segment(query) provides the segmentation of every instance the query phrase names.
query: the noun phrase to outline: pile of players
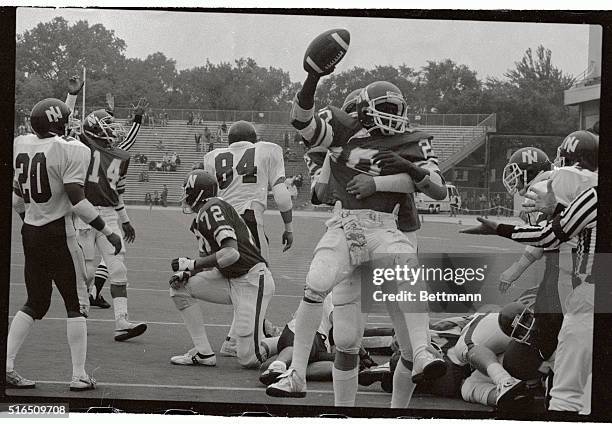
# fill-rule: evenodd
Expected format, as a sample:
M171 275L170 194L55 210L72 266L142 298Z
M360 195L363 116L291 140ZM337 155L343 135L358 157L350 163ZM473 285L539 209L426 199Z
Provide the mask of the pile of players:
M309 363L322 359L331 364L335 406L355 406L366 317L361 308L361 273L371 267L418 266L416 231L421 227L412 194L418 190L437 200L446 197L446 189L428 133L409 127L406 100L394 84L380 80L349 94L342 108L329 106L315 113L314 96L319 79L334 68L321 74L309 73L293 104L291 120L310 150L305 157L312 176L312 202L334 205L332 216L326 223L327 230L316 247L306 279L303 298L292 321L278 335L264 318L274 291L274 280L268 268L268 247L262 221L270 186L284 224L282 242L288 250L293 243L292 202L286 187L282 151L278 145L258 140L254 127L243 120L231 125L228 135L229 146L207 153L200 169L193 169L184 180L183 211L196 214L190 228L199 243L197 258L179 257L172 260L171 295L195 346L186 353L170 358L173 364L214 366L217 360L207 336L198 300L233 306L234 318L220 354L237 357L242 366L253 369L280 353L262 375L268 396L305 397ZM591 273L596 213L597 135L584 131L570 134L559 148L560 167L553 170L546 154L532 147L515 152L504 172L504 182L509 190L527 196L528 207L541 212L540 225L509 226L482 219L481 225L463 232L475 234L497 234L533 246L503 277L504 287L516 280L530 263L542 257L554 262L557 246L577 236L578 252L572 275L574 286L565 315L555 298L558 270L552 262L537 292L535 304L512 303L501 310L477 314L466 321L450 321L457 338L440 350L433 343L427 306L420 302L386 303L399 349L385 387L392 387L391 408L406 408L417 386L426 391L444 387L445 393L488 405L511 406L528 399L528 389L547 373L546 366L553 369L550 409L579 412L587 406L582 397L589 373L592 332L592 288ZM56 99L47 99L34 106L31 122L35 133L15 139L15 208L25 220L22 231L26 260L25 275L28 300L12 321L8 339L7 380L11 387L29 388L35 385L13 370L14 358L35 320L44 317L49 305L52 279L60 290L68 313L67 330L73 365L72 391L95 388L95 381L85 373L86 331L82 282L94 275L92 264L95 244L108 268L116 320L115 341L138 337L146 328L146 324L127 321L127 282L118 221L128 242L135 236L121 199L129 157L117 144L122 132L107 111L96 111L85 118L79 141L66 135L71 107ZM89 283L93 303L103 306L99 286ZM402 283L390 282L387 291L402 291ZM366 370L361 382L379 378ZM580 368L569 362L579 354ZM73 213L81 219L80 227L74 226ZM73 82L72 96L78 93L78 81ZM40 255L54 245L54 255ZM332 338L336 353L328 356Z

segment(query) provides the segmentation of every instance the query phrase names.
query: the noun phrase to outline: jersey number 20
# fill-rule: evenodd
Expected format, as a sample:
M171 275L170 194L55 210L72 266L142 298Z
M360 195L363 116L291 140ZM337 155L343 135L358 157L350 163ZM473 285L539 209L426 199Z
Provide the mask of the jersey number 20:
M18 182L20 187L21 194L25 203L30 203L31 199L36 203L46 203L52 196L46 164L46 157L44 153L38 152L32 158L26 153L21 153L16 156L15 161L15 168L19 168ZM28 185L29 189L24 187Z
M234 177L234 172L233 161L234 157L232 153L228 152L223 152L215 157L215 165L216 175L219 185L219 189L225 189L230 185ZM255 166L255 148L248 148L245 152L236 166L235 170L238 175L242 175L242 183L257 183L257 166Z

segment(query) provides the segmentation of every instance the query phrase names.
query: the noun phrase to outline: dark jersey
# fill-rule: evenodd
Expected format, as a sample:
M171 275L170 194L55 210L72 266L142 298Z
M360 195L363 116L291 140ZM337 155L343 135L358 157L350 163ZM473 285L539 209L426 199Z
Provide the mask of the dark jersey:
M244 275L254 266L259 263L266 263L260 253L246 224L231 205L219 198L211 198L201 208L192 224L191 229L198 239L200 250L207 255L213 254L221 249L221 243L228 238L236 240L240 257L237 262L226 268L219 268L220 273L229 278L235 278Z
M116 148L105 148L92 143L89 145L91 152L91 158L88 170L85 186L85 193L86 197L94 206L111 207L117 206L119 202L119 195L124 193L125 182L130 156L126 151Z
M330 106L313 118L316 128L308 134L312 137L307 144L314 145L328 144L331 157L327 197L318 200L323 203L332 203L340 199L344 208L351 209L369 209L385 212L392 212L396 204L400 204L398 228L403 231L416 231L420 226L412 193L377 192L364 199L358 199L353 195L346 192L346 185L354 176L363 173L374 176L385 174L372 160L373 156L380 151L392 150L416 164L435 172L439 172L437 159L434 154L431 145L432 136L419 130L410 130L405 133L392 136L373 135L362 129L358 121L337 108ZM318 170L316 163L321 163L322 149L316 148L307 153L307 162L313 178L313 172Z

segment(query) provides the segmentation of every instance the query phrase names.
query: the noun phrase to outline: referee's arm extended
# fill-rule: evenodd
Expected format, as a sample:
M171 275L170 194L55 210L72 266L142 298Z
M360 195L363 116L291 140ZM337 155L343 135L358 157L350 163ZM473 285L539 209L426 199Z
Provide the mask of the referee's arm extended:
M592 187L584 191L569 204L567 208L548 223L545 227L533 226L517 226L502 224L497 224L496 233L501 236L511 239L520 243L545 248L554 248L578 235L583 229L595 227L597 218L597 207L598 201L596 187Z

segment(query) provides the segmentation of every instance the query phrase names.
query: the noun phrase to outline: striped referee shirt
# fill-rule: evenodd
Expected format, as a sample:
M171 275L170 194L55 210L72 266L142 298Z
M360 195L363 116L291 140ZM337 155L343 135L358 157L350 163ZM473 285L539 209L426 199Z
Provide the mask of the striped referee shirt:
M590 281L595 250L598 196L595 186L584 191L570 203L566 209L556 216L544 227L534 226L518 226L499 224L497 228L497 234L523 244L546 248L554 248L577 236L577 247L575 248L574 273L584 281Z

